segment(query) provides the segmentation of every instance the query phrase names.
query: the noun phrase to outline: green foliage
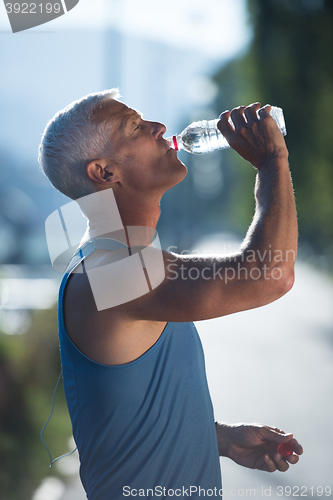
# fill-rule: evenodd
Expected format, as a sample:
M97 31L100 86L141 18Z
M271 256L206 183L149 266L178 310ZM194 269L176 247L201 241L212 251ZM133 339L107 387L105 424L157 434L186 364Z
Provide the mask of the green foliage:
M221 90L217 105L219 110L259 101L263 104L269 103L283 108L285 116L288 134L286 140L290 154L290 161L298 209L301 241L308 242L317 253L332 245L333 231L333 152L332 129L333 91L333 59L331 54L333 45L333 2L317 0L295 0L291 2L284 0L247 0L254 32L254 36L250 49L242 58L232 61L216 75L215 79ZM247 215L253 196L244 176L245 169L237 179L236 192L242 202L237 208L238 222L246 227L248 220ZM234 156L235 168L236 173L241 167L242 161Z
M50 473L48 455L39 437L40 431L49 416L54 388L60 372L60 361L57 328L56 309L33 312L30 327L27 333L21 336L0 334L0 391L1 395L0 416L0 479L2 500L30 500L33 492L39 484L40 480ZM71 435L71 427L62 386L60 383L57 393L54 416L45 431L44 438L54 458L66 452L68 439ZM50 474L57 474L53 467Z

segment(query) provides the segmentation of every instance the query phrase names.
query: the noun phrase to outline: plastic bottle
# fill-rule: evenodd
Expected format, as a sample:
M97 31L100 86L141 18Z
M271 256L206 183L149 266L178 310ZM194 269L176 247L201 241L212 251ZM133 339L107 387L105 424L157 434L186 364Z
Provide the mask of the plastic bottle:
M218 119L208 121L205 120L194 122L184 129L182 133L166 139L168 142L170 147L176 150L184 149L187 152L195 154L202 154L212 152L216 150L223 149L230 147L229 144L217 127ZM285 124L282 108L272 106L270 114L280 129L284 136L287 134ZM233 125L231 118L230 118L229 122Z

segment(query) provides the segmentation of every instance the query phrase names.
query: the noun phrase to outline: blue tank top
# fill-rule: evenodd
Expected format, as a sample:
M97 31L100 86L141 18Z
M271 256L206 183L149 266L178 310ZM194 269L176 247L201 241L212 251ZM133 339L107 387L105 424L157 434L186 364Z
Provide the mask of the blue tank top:
M212 498L221 498L221 476L213 410L206 377L204 356L200 339L193 323L168 323L156 343L144 354L132 362L121 365L106 365L95 362L83 354L70 339L65 329L63 313L63 296L70 272L63 276L59 293L58 320L63 381L66 398L80 460L80 476L89 500L116 500L136 496L167 498L174 495L180 498L202 498L203 491L199 497L199 490L216 490Z

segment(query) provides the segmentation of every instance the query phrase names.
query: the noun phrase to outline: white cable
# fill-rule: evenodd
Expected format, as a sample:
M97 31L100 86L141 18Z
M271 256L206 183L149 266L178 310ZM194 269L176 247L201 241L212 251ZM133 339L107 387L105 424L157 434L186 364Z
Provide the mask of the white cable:
M56 392L60 381L61 379L62 373L61 371L57 382L55 388L53 395L52 402L51 412L49 417L43 427L40 433L40 436L41 440L47 451L50 459L50 464L49 468L52 468L53 463L60 459L70 455L74 453L77 449L77 447L71 452L68 453L60 456L53 460L49 450L43 439L42 435L45 428L52 416L54 409L54 404Z

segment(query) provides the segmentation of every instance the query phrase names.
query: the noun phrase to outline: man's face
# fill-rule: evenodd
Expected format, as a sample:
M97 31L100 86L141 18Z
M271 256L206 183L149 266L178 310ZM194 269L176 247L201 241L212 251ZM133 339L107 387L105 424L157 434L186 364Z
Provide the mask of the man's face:
M130 188L150 192L154 190L163 192L182 181L186 175L186 167L178 158L175 150L169 148L167 141L163 138L166 128L163 124L144 120L141 114L127 106L122 102L111 99L104 103L102 108L98 110L95 118L112 119L112 130L110 140L114 154L111 160L119 166L123 182Z

